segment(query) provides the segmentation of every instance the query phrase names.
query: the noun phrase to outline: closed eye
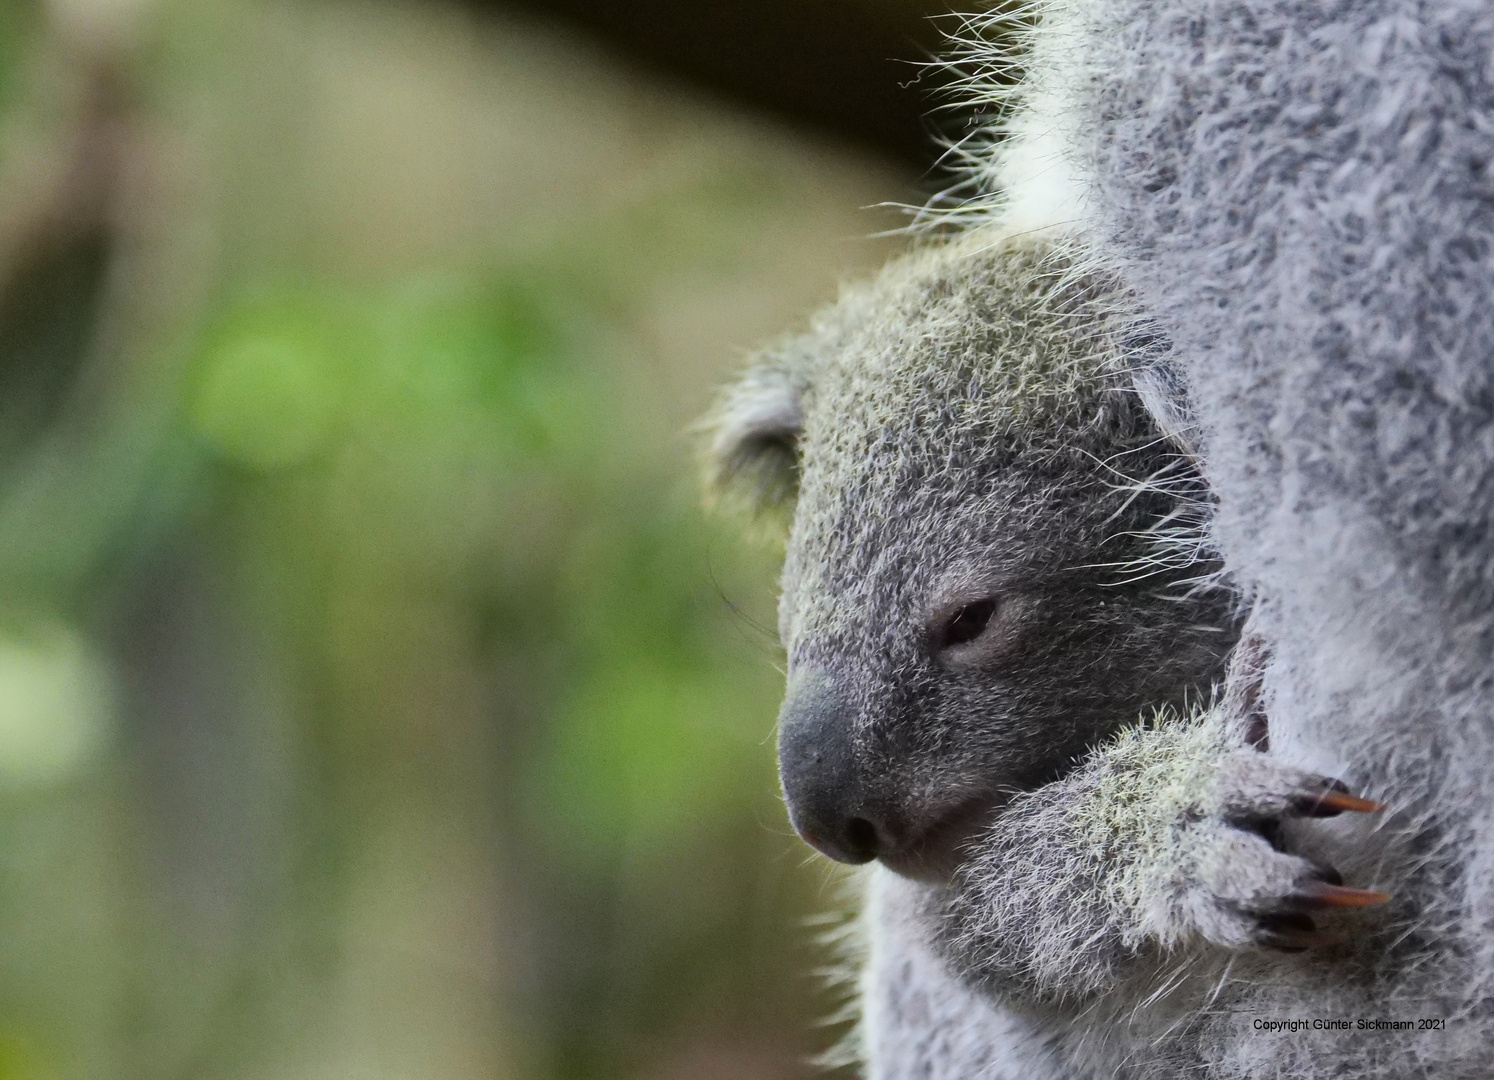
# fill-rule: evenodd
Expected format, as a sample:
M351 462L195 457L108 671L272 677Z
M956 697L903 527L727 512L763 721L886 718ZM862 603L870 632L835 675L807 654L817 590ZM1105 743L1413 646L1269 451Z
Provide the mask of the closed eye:
M983 634L997 610L997 600L988 598L961 607L944 621L938 632L938 645L940 649L947 649L973 641Z

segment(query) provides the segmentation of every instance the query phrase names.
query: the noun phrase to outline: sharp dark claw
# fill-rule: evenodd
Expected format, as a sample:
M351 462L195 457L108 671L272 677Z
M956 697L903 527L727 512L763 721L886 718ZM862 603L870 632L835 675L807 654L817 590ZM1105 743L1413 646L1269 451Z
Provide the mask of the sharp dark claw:
M1306 883L1298 887L1287 899L1296 908L1309 910L1325 908L1362 908L1381 905L1390 901L1393 895L1381 891L1360 889L1321 881Z
M1319 932L1309 917L1298 914L1278 914L1262 917L1260 921L1261 931L1257 938L1258 943L1265 947L1287 952L1298 952L1313 948L1341 944L1345 939L1340 935Z
M1320 793L1300 795L1293 800L1294 807L1304 816L1318 818L1332 817L1344 812L1377 813L1388 809L1384 804L1356 796L1341 781L1333 780L1328 782L1326 790Z

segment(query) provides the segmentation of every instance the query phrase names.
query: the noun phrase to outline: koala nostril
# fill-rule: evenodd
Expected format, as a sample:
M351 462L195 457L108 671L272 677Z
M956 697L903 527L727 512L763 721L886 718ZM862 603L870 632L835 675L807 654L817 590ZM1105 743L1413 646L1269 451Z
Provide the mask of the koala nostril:
M874 824L862 817L851 817L845 826L844 837L848 851L851 855L868 860L876 856L880 849L880 836Z
M804 668L791 679L780 716L779 737L780 776L791 822L806 842L833 860L856 865L883 856L895 844L878 801L868 798L866 778L857 755L854 737L854 709L835 681L813 668Z

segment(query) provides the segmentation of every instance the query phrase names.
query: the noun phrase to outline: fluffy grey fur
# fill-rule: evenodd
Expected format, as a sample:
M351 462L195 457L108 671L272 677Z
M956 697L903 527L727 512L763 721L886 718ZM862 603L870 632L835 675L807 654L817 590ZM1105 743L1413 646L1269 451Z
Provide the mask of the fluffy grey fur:
M1375 841L1376 873L1399 897L1383 928L1341 960L1328 986L1292 967L1264 986L1232 988L1232 1014L1445 1017L1448 1030L1377 1040L1355 1031L1263 1039L1225 1018L1201 1036L1222 1070L1255 1076L1468 1077L1489 1075L1494 900L1491 783L1494 778L1494 536L1494 183L1494 7L1482 2L1131 2L1085 10L1075 24L1083 69L1110 72L1077 90L1069 155L1091 195L1085 230L1166 328L1189 380L1220 508L1215 535L1239 584L1259 597L1257 624L1274 648L1265 683L1276 752L1373 790L1398 811Z
M1488 1075L1494 870L1490 792L1494 651L1494 279L1494 9L1479 1L1066 0L1043 5L1006 143L976 155L991 194L974 205L975 232L953 247L917 256L847 298L726 401L717 424L718 476L781 500L799 489L784 578L783 633L791 658L784 782L800 829L836 856L879 856L870 887L864 1035L870 1077L1472 1077ZM1178 445L1200 454L1219 508L1210 534L1270 659L1239 657L1222 699L1206 698L1232 630L1217 593L1179 592L1186 571L1161 559L1159 577L1118 585L1114 563L1138 565L1180 513L1164 483L1117 504L1111 469L1138 481L1176 467ZM1395 903L1337 927L1346 943L1292 954L1260 947L1304 942L1302 918L1333 865L1354 885L1389 888ZM1391 804L1392 815L1305 823L1329 775ZM995 614L975 638L941 646L940 626L973 597L996 597ZM1118 312L1143 312L1171 349L1137 351ZM967 805L955 854L922 834ZM1349 1020L1349 1028L1262 1033L1256 1021ZM1360 1020L1444 1020L1435 1030L1364 1031ZM1270 754L1248 746L1259 715L1269 715ZM821 835L848 816L872 829ZM832 746L821 734L833 721L850 734Z
M872 285L851 291L804 336L791 341L747 375L721 407L714 443L718 484L770 502L798 488L783 580L780 632L789 655L790 700L809 695L833 709L854 767L849 797L909 864L943 855L926 830L950 817L987 818L1007 799L1067 771L1074 759L1147 709L1206 692L1233 637L1226 597L1178 589L1179 569L1144 564L1150 529L1171 519L1188 481L1179 476L1175 492L1128 481L1187 471L1130 390L1105 368L1120 353L1102 290L1044 242L982 235L978 244L928 251L890 268ZM997 610L971 640L945 641L945 622L990 597Z
M793 501L780 611L790 675L780 744L794 824L816 846L850 862L874 856L903 877L877 879L862 1031L873 1076L999 1076L1039 1059L1087 1069L1120 1067L1215 989L1222 947L1286 945L1305 889L1332 876L1323 865L1273 845L1275 823L1311 810L1326 781L1250 749L1246 697L1208 698L1236 635L1231 601L1198 557L1156 557L1157 546L1196 511L1200 481L1190 457L1145 410L1128 359L1155 376L1153 349L1135 347L1135 323L1111 279L1077 270L1062 244L992 228L903 260L820 316L811 330L768 353L725 398L712 423L712 476L723 499L750 505ZM1156 999L1133 1039L1116 1038L1117 1016L1141 998ZM954 641L949 628L983 602L993 610ZM840 826L849 819L870 830L865 844Z

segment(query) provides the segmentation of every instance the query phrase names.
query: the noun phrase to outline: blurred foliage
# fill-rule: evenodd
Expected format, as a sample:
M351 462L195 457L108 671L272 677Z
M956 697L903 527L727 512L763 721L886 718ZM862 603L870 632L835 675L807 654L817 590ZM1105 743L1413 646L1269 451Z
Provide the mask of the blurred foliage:
M37 5L19 0L11 0L0 5L0 110L13 104L22 84L21 70L27 57L32 54L32 48L41 26L40 12Z
M90 157L88 141L12 139L0 183L21 192L28 162L79 157L98 176L109 211L70 231L57 201L0 213L0 402L45 402L0 410L0 1078L372 1077L775 1080L807 1074L818 998L802 915L824 905L825 876L791 835L777 796L771 726L781 683L771 601L776 556L698 513L690 441L678 430L746 336L770 332L829 290L842 267L826 205L857 205L858 161L831 166L763 134L704 135L725 118L601 73L579 91L561 45L526 30L497 34L469 64L444 29L412 47L401 7L216 3L161 8L149 47L83 53L43 41L41 7L0 3L0 109L36 128L66 100L126 152ZM376 9L411 56L409 90L525 128L518 101L558 128L529 162L469 145L476 123L423 143L433 119L422 104L403 130L377 97L375 145L420 147L383 176L376 155L334 149L368 118L328 119L367 97L355 42L378 44ZM435 252L403 215L423 206L435 230L455 189L419 158L433 148L471 165L471 206L487 206L488 163L512 166L510 221ZM132 87L119 99L57 92L76 63L116 64L88 85ZM81 276L57 270L85 241L102 271ZM379 263L401 235L416 255ZM484 65L520 74L490 87ZM365 70L409 74L374 55ZM317 109L296 97L325 82Z
M768 565L703 522L673 470L617 406L627 398L594 360L608 338L594 313L605 306L562 272L531 268L472 280L416 281L373 295L320 295L304 289L233 301L205 336L188 395L187 422L224 469L220 508L255 567L253 581L300 658L326 658L307 679L358 713L335 739L377 739L363 726L399 706L419 712L431 687L417 673L388 671L390 647L404 651L399 666L464 634L501 672L497 696L526 701L520 709L498 702L485 718L503 724L507 754L477 737L467 749L491 754L509 848L526 864L531 907L560 946L532 959L549 980L579 1057L565 1075L615 1075L619 1043L665 1021L626 988L635 981L677 986L674 1008L697 1005L698 982L722 964L718 938L739 938L751 910L734 912L729 881L757 873L724 865L763 845L752 833L776 813L767 726L777 685L772 666L745 664L720 584L762 591ZM627 963L665 964L669 971L624 970L597 985L595 958L632 947L631 937L665 938L674 956L649 947ZM328 767L355 760L358 782L378 766L368 745L330 748ZM363 709L367 679L382 681L383 703ZM567 959L580 955L584 969L565 986Z

